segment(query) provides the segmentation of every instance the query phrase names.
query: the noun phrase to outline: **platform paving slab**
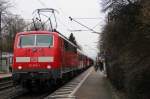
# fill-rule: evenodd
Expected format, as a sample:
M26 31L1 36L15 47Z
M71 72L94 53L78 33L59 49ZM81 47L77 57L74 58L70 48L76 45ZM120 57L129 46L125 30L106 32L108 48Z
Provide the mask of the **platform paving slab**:
M115 99L115 96L112 88L110 83L106 77L107 76L103 75L103 73L99 71L95 72L94 69L82 85L74 95L76 98L77 99Z

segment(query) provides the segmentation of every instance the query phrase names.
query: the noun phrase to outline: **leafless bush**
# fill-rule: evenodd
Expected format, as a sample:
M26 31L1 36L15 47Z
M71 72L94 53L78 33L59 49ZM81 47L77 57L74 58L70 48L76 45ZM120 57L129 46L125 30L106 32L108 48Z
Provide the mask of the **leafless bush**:
M149 11L150 9L149 4L150 6L150 1L146 0L129 0L111 0L114 2L107 2L107 9L109 8L108 19L108 21L101 36L101 40L99 41L102 41L101 47L102 51L104 51L107 64L106 68L108 73L108 76L113 85L118 89L122 89L125 90L130 99L149 99L150 97L150 92L148 91L149 87L149 84L150 80L148 79L150 76L150 66L149 68L150 60L150 29L150 15ZM125 1L127 2L122 2ZM109 3L109 7L108 6Z

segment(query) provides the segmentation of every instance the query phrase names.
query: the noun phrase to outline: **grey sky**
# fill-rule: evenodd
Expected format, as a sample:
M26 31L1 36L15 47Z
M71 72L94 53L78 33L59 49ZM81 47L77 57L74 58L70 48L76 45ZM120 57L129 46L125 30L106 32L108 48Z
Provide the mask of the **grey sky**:
M32 17L32 13L35 9L40 8L53 8L58 10L59 12L58 16L57 14L58 22L58 30L63 34L68 37L69 36L71 32L67 30L78 30L83 29L81 30L85 30L87 29L74 22L71 22L68 17L70 16L76 18L101 18L99 19L94 19L84 20L86 19L79 20L79 19L77 20L88 26L92 28L95 27L94 30L100 32L103 24L104 24L104 16L105 16L101 11L100 0L9 0L12 1L15 5L15 7L11 9L14 14L20 14L23 18L27 19L31 19ZM85 53L92 57L95 57L97 52L96 53L97 49L96 47L99 35L90 32L90 31L87 31L83 32L73 32L76 38L79 43L83 48Z

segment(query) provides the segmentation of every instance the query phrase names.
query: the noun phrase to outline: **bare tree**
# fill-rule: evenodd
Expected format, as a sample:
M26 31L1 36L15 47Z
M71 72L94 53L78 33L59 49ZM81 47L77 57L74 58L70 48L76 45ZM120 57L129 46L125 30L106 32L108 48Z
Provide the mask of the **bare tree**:
M10 6L10 3L8 1L4 0L0 0L0 64L2 67L2 55L3 47L2 43L3 39L2 41L3 36L2 38L2 33L1 28L2 24L3 20L2 22L3 16L6 12L7 14L7 8L11 7Z
M11 7L11 3L8 1L4 0L0 0L0 12L6 13L8 8Z
M3 47L2 44L2 39L3 37L2 32L2 28L1 27L5 24L4 21L4 20L6 16L9 12L8 13L8 8L11 7L11 3L8 1L4 0L0 0L0 43L1 41L0 46L0 47L1 52Z
M26 23L24 19L17 15L12 15L6 18L5 19L5 20L7 24L5 24L5 26L1 29L3 29L3 33L6 35L4 35L5 39L4 45L6 45L5 48L6 51L12 51L13 47L13 44L16 33L23 31L26 25Z

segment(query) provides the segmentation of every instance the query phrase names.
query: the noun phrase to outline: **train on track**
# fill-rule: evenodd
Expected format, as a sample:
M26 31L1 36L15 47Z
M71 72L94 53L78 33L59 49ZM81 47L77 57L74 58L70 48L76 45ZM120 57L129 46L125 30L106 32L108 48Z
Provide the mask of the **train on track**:
M35 11L38 17L33 18L33 21L35 29L34 31L29 31L17 33L15 38L14 47L14 51L13 64L12 68L13 72L12 74L14 83L17 84L24 86L22 87L30 88L34 86L40 86L44 85L51 86L53 82L54 83L58 84L58 82L64 80L64 78L68 78L73 75L78 74L79 71L83 71L84 70L93 64L93 60L85 55L82 51L80 47L74 42L67 38L59 32L56 30L57 26L57 23L55 13L57 10L50 8L41 8L43 9L38 9L34 11L35 14ZM46 18L48 19L44 21L48 23L49 23L49 30L45 30L43 25L47 24L40 21L45 19ZM40 24L38 23L41 23L41 29L36 29L38 28ZM36 21L38 25L36 28ZM45 15L45 11L47 14L49 15ZM40 19L44 17L46 17L44 19Z
M84 70L93 64L93 60L82 53L82 52L77 45L72 42L67 38L58 32L56 31L51 31L53 32L47 31L27 31L29 32L25 32L17 33L15 38L14 47L14 54L12 70L13 68L13 75L12 73L14 83L17 84L21 85L24 87L29 88L35 85L41 86L42 85L49 84L53 81L54 82L61 80L77 73Z

